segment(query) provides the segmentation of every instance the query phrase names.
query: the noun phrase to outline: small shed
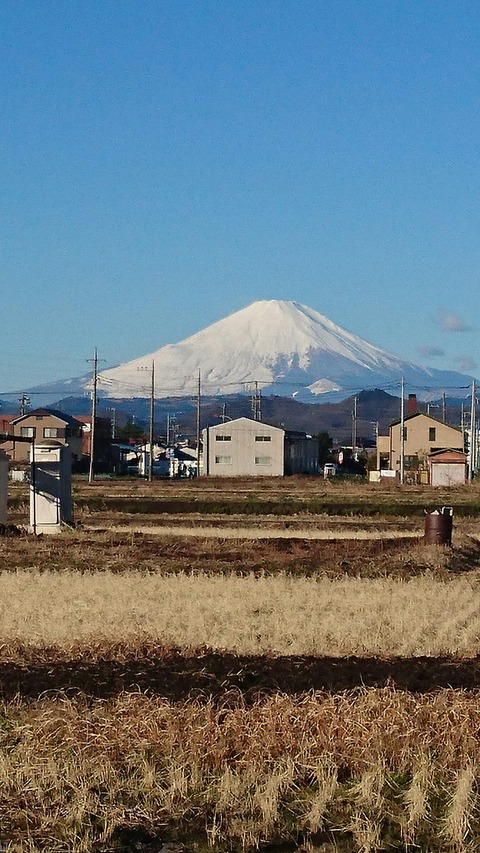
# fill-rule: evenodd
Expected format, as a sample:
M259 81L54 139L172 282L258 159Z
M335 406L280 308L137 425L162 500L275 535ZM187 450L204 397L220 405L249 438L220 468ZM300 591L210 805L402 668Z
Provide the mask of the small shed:
M430 484L433 486L455 486L464 485L467 479L467 456L464 452L454 449L445 448L430 452L427 456L430 475Z

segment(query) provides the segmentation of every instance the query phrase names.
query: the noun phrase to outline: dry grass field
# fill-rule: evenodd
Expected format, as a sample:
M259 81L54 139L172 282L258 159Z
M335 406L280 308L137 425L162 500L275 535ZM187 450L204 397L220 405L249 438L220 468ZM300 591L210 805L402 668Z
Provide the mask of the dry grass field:
M74 482L76 528L51 537L26 534L26 487L12 486L8 520L21 529L0 537L0 850L88 853L114 851L156 853L167 842L184 851L315 850L324 853L374 853L378 851L473 851L480 845L479 770L480 654L480 486L442 493L411 487L287 478L280 480L171 483L134 481ZM453 548L423 544L424 510L444 505L455 506Z
M49 696L28 707L13 701L2 708L2 740L5 745L0 766L0 799L4 837L10 832L17 838L10 850L88 851L110 849L144 850L132 839L175 836L188 839L191 848L254 849L266 843L292 841L324 850L458 850L479 844L480 826L476 797L479 780L477 699L460 691L446 691L421 697L385 689L346 694L313 694L300 697L274 696L245 708L240 695L220 706L207 700L175 704L129 692L105 703Z
M241 655L279 655L413 657L422 655L437 656L474 657L480 650L480 578L460 576L446 581L427 576L401 580L390 578L328 578L279 575L260 577L200 573L162 575L160 562L159 571L139 577L134 568L117 575L106 572L49 572L33 570L0 574L0 643L20 642L24 644L59 646L96 641L127 644L147 642L185 650L207 646L217 651L231 651Z

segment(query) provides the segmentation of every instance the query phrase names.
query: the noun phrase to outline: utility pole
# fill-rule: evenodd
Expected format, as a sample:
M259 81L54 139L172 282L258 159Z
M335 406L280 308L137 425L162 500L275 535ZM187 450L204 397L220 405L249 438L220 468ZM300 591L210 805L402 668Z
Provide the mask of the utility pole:
M23 392L21 396L19 399L20 408L19 410L20 416L24 416L26 414L26 410L29 405L30 405L31 401L29 397L24 393Z
M355 396L353 401L352 420L352 458L356 457L355 456L355 451L357 440L357 402L358 398Z
M405 387L404 378L402 375L401 382L401 406L400 429L400 483L403 484L404 482L405 453L405 425L404 427L405 420L404 405Z
M472 382L471 401L470 426L469 457L469 473L468 477L470 482L473 478L473 474L476 463L475 452L475 430L476 432L475 416L476 400L475 381Z
M442 396L442 420L444 424L446 421L446 398L445 391L443 391Z
M148 479L151 483L153 479L153 456L154 434L154 406L155 384L155 365L154 360L152 360L151 371L150 400L149 432L149 451L148 474ZM150 368L144 367L138 367L137 370L142 371L148 370Z
M155 383L155 365L154 360L152 360L151 373L151 385L150 408L149 438L149 451L150 449L149 464L148 479L151 483L153 479L153 457L154 435L154 405Z
M201 423L200 419L201 411L201 374L199 368L198 373L197 400L196 428L196 439L197 461L197 476L200 472L200 433Z
M97 349L95 346L93 359L89 359L88 361L93 361L93 385L91 399L91 419L90 442L90 458L88 482L92 484L94 477L94 458L95 436L95 427L97 404L97 389L98 367L98 360Z

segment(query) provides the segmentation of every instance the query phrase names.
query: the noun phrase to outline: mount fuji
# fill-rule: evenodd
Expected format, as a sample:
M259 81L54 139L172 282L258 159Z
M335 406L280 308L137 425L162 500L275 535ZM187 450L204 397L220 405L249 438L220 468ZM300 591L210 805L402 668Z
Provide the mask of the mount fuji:
M98 373L98 392L109 397L146 397L151 393L147 371L154 364L155 397L183 397L197 394L199 371L203 395L210 396L236 394L252 390L256 385L263 393L295 397L300 400L312 402L330 398L333 391L337 400L366 388L399 387L402 375L407 386L425 398L448 388L449 396L456 396L452 389L464 389L471 384L472 377L457 372L423 368L375 346L347 331L313 309L294 301L262 300L232 314L176 344L164 346L152 353Z
M208 397L244 394L257 388L265 394L287 397L310 403L340 400L366 389L382 388L398 395L402 376L408 389L414 391L420 399L433 399L446 390L449 397L464 397L473 377L461 373L421 367L373 345L345 330L318 312L296 301L260 300L220 320L178 343L164 346L154 352L100 372L98 376L98 395L118 399L147 398L151 393L151 368L154 364L155 398L182 398L196 396L200 372L202 395ZM92 383L91 375L41 385L27 390L39 394L75 395L89 393Z

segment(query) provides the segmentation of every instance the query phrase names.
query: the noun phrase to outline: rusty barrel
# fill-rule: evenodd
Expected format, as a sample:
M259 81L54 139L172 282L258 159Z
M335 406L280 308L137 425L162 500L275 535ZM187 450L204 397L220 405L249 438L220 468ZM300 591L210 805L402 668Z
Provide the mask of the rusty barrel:
M446 545L451 546L452 542L453 514L453 507L444 507L430 511L425 511L425 525L424 538L425 544L429 544Z

